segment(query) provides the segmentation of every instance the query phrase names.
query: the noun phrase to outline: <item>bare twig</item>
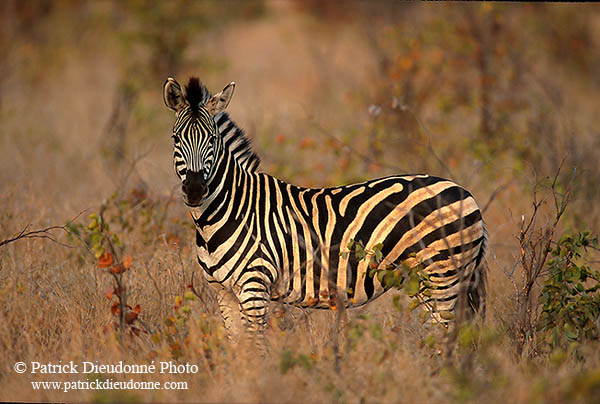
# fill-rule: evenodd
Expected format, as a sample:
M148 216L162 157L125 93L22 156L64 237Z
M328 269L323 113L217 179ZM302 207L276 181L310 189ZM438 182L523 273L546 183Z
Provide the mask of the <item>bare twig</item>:
M126 172L120 179L116 189L120 197L121 191L125 189L125 186L129 180L132 174L136 171L138 163L150 154L151 150L150 148L146 151L141 153L133 158L130 162Z
M403 111L410 113L417 122L427 136L427 142L428 140L427 146L428 150L431 154L436 160L439 164L442 169L452 178L454 178L452 172L448 166L437 154L433 148L433 144L431 140L431 133L425 125L413 111L408 106L404 105L400 105L399 108Z
M547 259L560 221L565 212L571 196L571 185L574 178L569 179L565 190L561 193L558 189L558 180L564 161L562 161L551 182L550 189L554 205L554 217L541 224L537 223L541 207L546 201L537 199L537 190L534 189L533 200L533 212L529 220L522 219L521 228L517 237L520 248L520 255L517 261L521 269L522 282L518 284L512 272L506 274L512 282L515 289L515 295L513 299L517 308L513 330L515 334L517 351L520 356L526 348L533 342L535 335L535 327L538 317L538 309L534 297L534 289L545 272ZM535 354L531 350L528 355Z
M192 273L190 284L190 288L192 292L200 301L203 305L204 307L208 307L202 296L196 289L194 285L194 276L195 272L193 270Z
M61 230L68 234L73 234L68 230L67 226L78 218L84 211L82 211L76 215L73 219L69 220L67 224L62 226L56 225L47 227L42 229L27 231L31 224L26 225L18 234L11 238L0 241L0 247L16 241L22 239L33 239L37 238L42 239L48 239L62 246L69 248L73 248L75 247L58 241L55 237L51 232L54 230Z
M510 183L511 182L507 182L507 183L501 185L496 188L493 192L489 198L487 202L481 210L482 214L486 214L485 213L491 204L495 199Z
M30 239L37 238L48 239L56 243L66 247L72 248L72 246L59 242L50 231L55 230L62 230L69 233L65 226L51 226L43 229L31 231L27 232L27 229L32 225L28 224L15 237L7 239L0 241L0 247L21 239Z
M333 140L341 146L345 150L350 151L353 157L357 157L369 164L374 162L372 157L364 153L363 153L346 142L343 141L331 133L314 121L310 121L312 126L324 135ZM397 172L405 172L406 170L398 166L379 161L376 163L383 168L387 168L393 170Z

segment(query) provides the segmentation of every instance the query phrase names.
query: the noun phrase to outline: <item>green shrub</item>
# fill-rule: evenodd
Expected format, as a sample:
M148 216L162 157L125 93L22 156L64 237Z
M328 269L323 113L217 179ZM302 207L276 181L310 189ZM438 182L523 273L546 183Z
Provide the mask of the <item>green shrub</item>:
M577 236L563 235L551 252L551 257L546 263L549 273L544 286L541 291L539 303L542 309L537 326L539 334L549 349L564 348L574 343L579 343L600 338L600 272L582 262L582 253L589 248L598 248L598 237L592 237L589 232L581 232Z

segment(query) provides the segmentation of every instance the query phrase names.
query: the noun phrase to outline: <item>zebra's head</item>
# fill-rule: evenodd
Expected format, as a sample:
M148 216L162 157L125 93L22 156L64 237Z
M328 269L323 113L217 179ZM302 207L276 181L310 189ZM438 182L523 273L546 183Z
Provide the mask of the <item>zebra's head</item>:
M205 86L195 77L190 79L184 90L174 78L168 78L164 85L164 101L167 107L176 112L176 120L173 128L174 152L174 170L182 182L183 199L188 206L198 206L207 192L209 183L214 169L214 163L222 144L214 117L226 108L233 94L235 84L233 82L229 84L220 92L211 97Z

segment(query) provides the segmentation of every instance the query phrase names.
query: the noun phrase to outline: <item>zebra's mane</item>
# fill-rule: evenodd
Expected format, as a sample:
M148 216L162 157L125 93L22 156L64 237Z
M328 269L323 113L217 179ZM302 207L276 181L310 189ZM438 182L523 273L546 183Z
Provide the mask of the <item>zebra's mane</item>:
M209 100L211 96L209 92L202 82L196 77L191 77L185 87L185 97L190 107L194 112L198 110L200 106L205 104Z
M260 158L252 149L250 140L245 134L243 129L239 128L226 112L222 112L214 116L215 122L223 139L224 146L229 149L233 156L240 166L250 172L258 171L260 163ZM185 88L185 96L192 110L197 110L200 106L205 104L212 96L204 84L196 77L191 77Z
M258 170L260 163L260 158L253 150L251 146L251 141L245 134L243 129L239 128L226 112L222 112L213 117L216 123L220 134L223 138L224 145L232 153L234 158L239 164L243 168L250 172L254 172Z

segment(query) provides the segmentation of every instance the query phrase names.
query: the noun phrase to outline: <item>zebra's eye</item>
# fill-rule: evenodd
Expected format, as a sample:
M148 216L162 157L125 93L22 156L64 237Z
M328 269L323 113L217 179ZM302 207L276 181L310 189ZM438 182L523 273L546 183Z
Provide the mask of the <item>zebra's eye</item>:
M171 137L172 137L172 139L176 142L174 143L178 143L180 140L180 135L177 133L173 133Z

